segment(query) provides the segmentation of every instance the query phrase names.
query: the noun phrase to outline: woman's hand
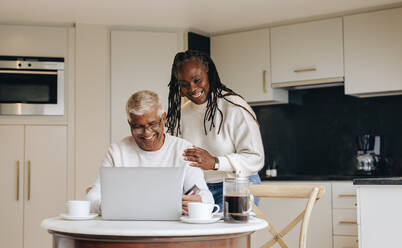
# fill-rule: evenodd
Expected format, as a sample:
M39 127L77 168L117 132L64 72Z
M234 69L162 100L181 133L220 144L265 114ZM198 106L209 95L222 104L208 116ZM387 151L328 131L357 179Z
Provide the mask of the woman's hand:
M215 157L214 157L207 151L198 147L193 146L192 148L185 149L183 154L184 158L184 160L194 162L190 164L190 166L197 167L198 167L204 170L210 170L214 169L215 165Z
M188 203L191 202L201 202L202 200L200 195L198 194L194 195L183 195L182 198L182 214L187 215L188 215Z

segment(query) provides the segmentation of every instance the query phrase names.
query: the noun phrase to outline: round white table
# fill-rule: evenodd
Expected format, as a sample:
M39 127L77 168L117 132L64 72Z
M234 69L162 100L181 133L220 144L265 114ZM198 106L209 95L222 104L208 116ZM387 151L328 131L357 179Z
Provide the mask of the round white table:
M250 247L250 236L254 231L266 228L268 224L264 220L256 218L251 218L248 222L232 224L223 222L223 220L209 224L190 224L179 221L105 221L99 218L93 220L77 221L65 220L59 217L56 217L43 220L41 226L49 231L53 236L53 248L103 247L111 247L115 248L124 247L180 247Z

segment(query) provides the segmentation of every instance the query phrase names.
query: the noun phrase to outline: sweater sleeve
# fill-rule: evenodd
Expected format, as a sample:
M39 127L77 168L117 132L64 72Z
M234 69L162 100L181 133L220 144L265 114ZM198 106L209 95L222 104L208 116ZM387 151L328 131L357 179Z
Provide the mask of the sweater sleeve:
M235 152L218 157L220 165L219 171L238 173L244 176L249 176L257 173L264 165L264 152L262 140L258 123L255 120L249 113L240 107L234 106L227 111L231 111L227 116L226 122L234 147Z
M184 192L188 190L193 186L196 185L199 189L200 190L199 195L201 196L202 202L210 203L214 203L214 199L211 193L208 188L203 175L203 171L199 168L191 167L193 166L186 165L185 168L185 175L183 187Z

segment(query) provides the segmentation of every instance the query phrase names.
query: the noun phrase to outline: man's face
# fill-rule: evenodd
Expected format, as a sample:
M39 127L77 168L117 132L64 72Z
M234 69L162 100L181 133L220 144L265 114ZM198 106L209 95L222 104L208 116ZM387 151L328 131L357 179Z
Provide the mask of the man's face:
M158 115L158 111L156 107L153 110L142 115L138 115L130 114L131 122L129 122L132 136L137 144L140 148L146 151L155 151L159 150L162 146L164 142L164 127L166 120L166 113L161 114L163 115Z

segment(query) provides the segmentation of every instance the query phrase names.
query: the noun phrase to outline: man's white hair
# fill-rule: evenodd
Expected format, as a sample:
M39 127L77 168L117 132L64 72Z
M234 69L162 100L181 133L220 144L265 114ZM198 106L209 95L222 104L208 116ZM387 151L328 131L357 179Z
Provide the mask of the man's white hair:
M145 90L143 91L139 91L133 94L128 100L126 104L126 113L129 121L131 122L131 118L130 114L138 115L139 116L152 111L156 108L158 112L158 116L163 114L163 105L160 103L158 95L151 91Z

